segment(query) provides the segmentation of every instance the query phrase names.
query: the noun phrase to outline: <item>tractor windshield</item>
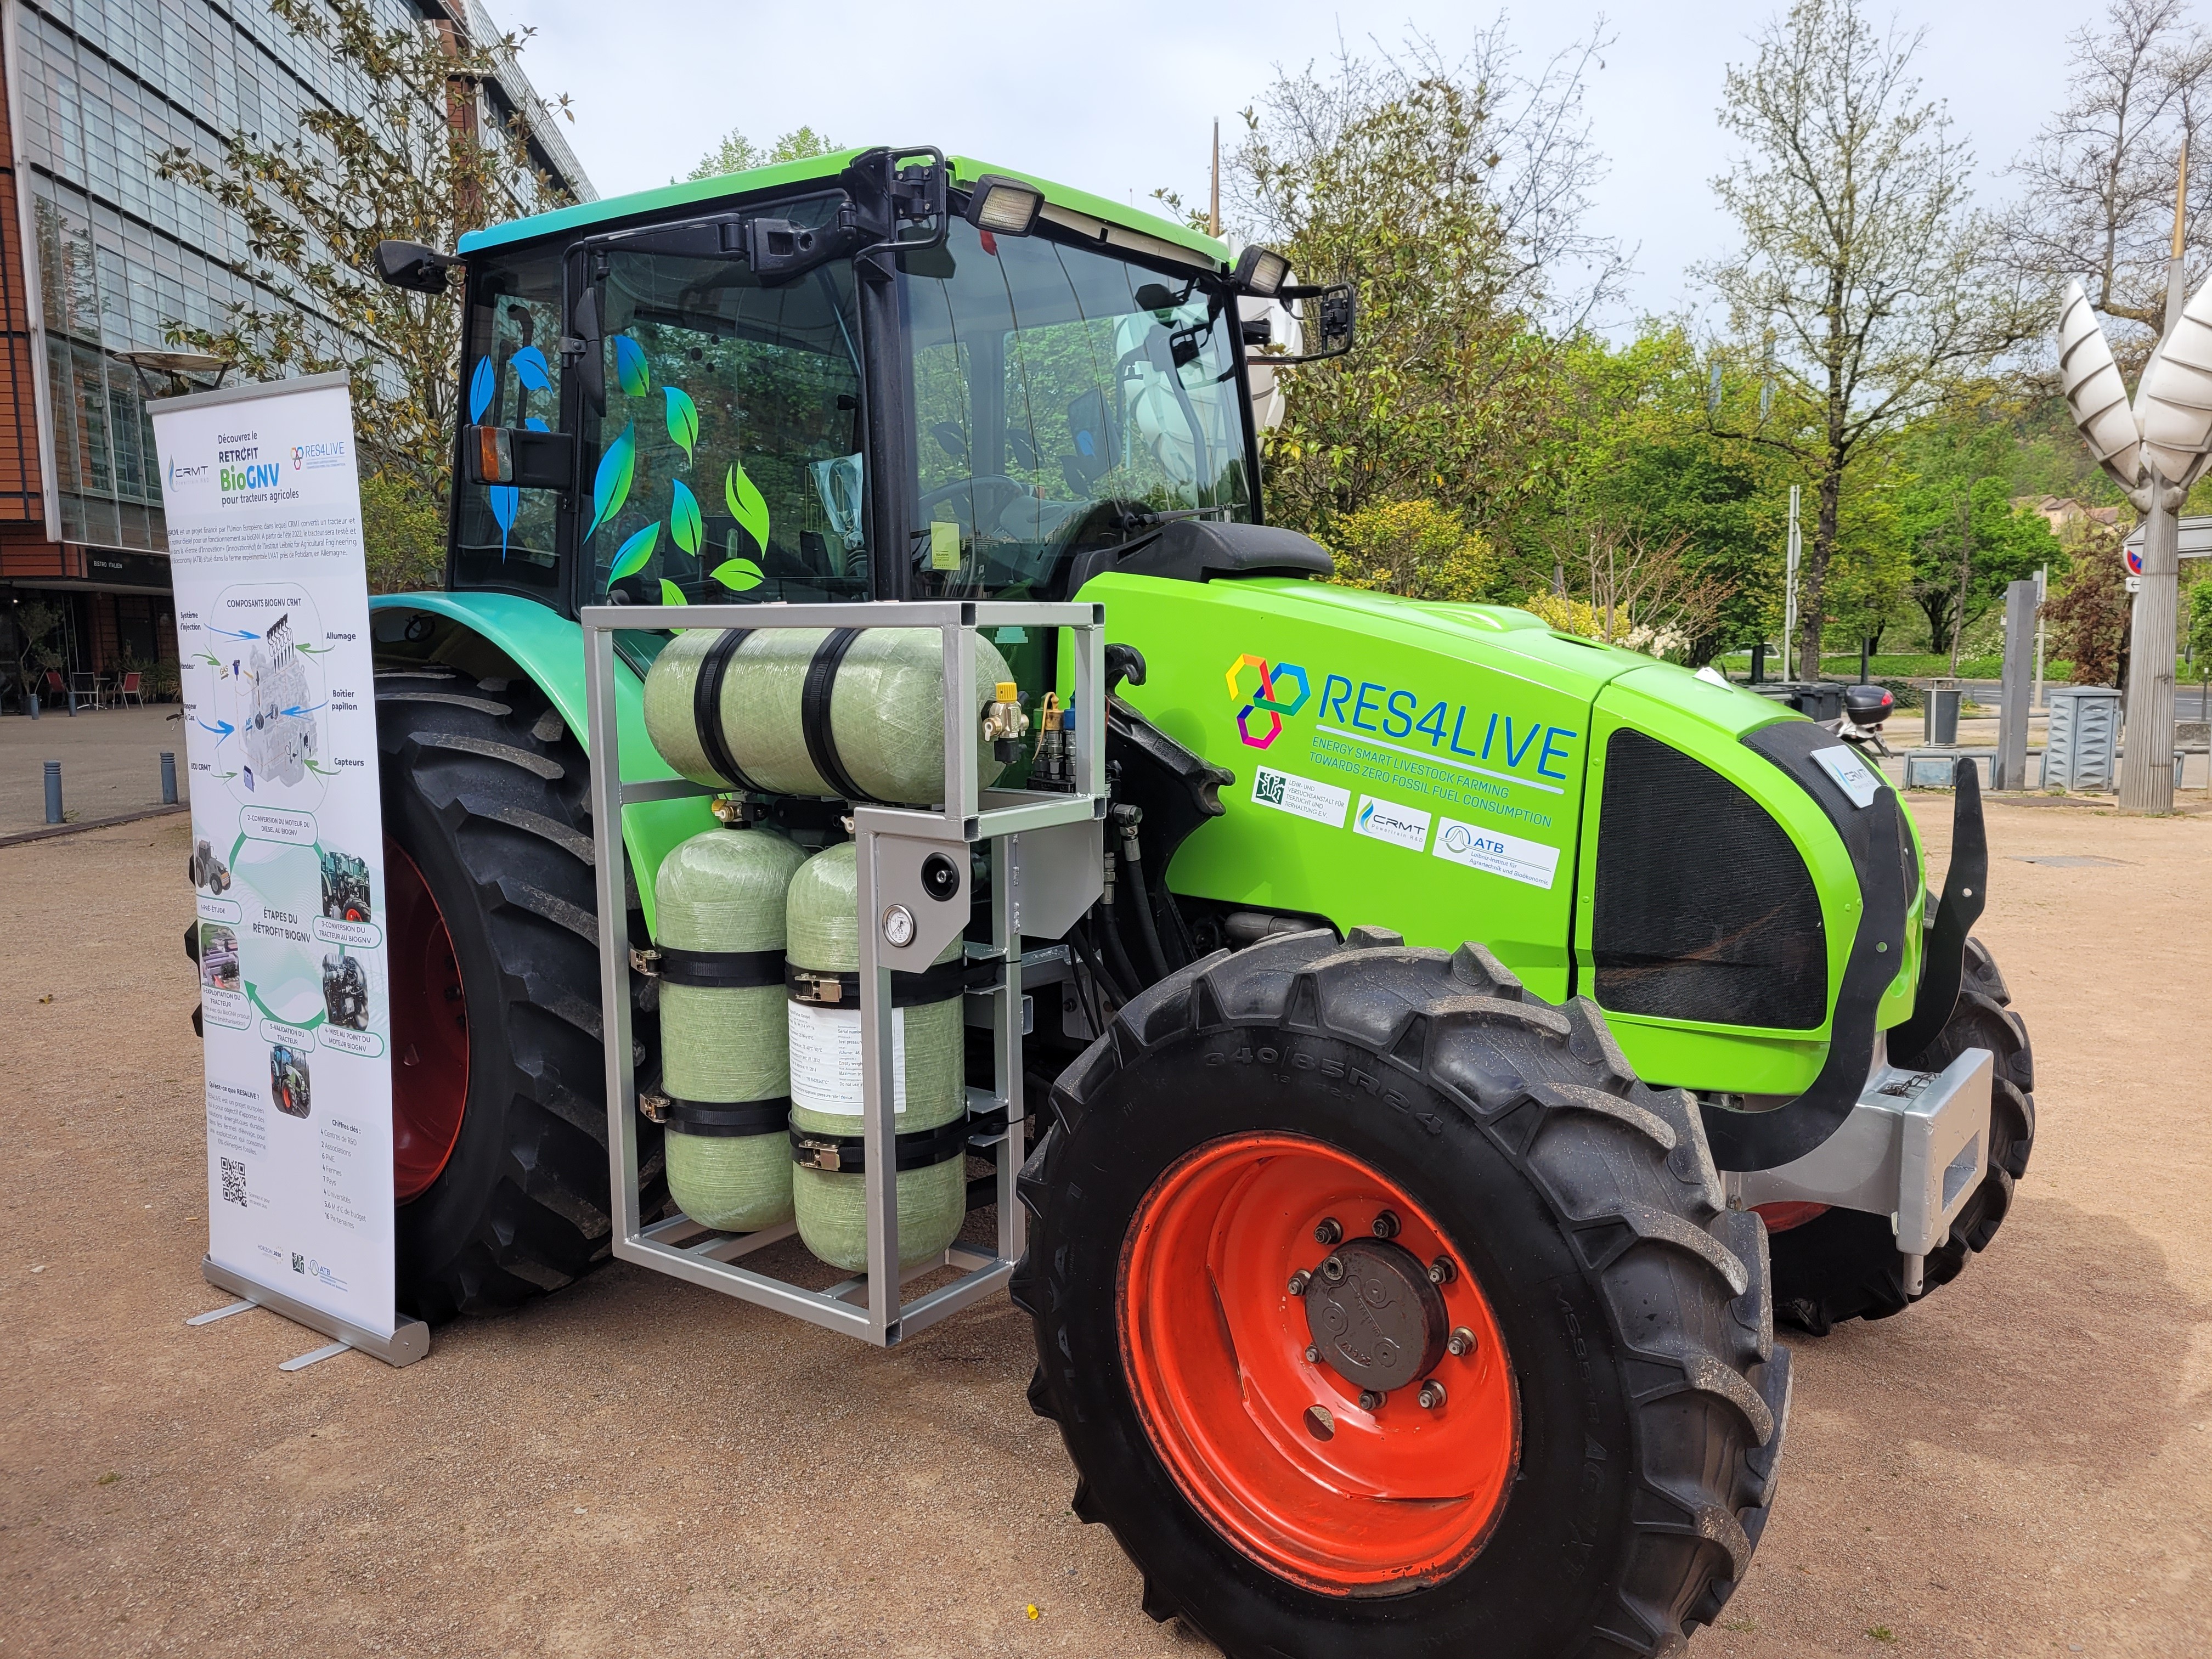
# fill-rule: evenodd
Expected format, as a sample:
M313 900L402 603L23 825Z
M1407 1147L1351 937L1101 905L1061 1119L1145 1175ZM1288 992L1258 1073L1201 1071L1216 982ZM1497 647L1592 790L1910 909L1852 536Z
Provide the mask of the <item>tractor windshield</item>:
M1120 258L1037 237L994 236L956 218L945 248L906 261L901 305L911 345L917 486L909 532L914 592L928 598L1054 591L1075 553L1127 538L1139 513L1215 509L1227 520L1251 520L1252 474L1231 337L1236 309L1223 296Z

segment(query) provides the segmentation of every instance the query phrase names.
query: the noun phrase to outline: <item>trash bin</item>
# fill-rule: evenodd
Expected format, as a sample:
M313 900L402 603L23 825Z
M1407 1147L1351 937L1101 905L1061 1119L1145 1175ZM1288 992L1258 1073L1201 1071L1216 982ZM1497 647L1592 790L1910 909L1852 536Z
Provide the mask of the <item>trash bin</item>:
M1958 745L1958 730L1962 690L1955 680L1936 680L1929 690L1923 744L1929 747L1954 748Z
M2093 686L2066 686L2048 690L2048 723L2043 774L2043 787L2075 792L2108 792L2113 787L2122 720L2122 693L2114 689Z

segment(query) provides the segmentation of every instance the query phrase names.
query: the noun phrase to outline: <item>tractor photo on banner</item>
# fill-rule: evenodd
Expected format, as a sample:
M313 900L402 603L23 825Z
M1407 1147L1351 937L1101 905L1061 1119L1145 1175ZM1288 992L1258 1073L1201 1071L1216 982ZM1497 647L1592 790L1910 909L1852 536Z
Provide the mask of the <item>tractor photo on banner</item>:
M191 866L198 920L190 941L201 964L211 1280L386 1358L408 1358L422 1342L396 1334L390 1022L384 910L384 866L363 544L349 393L343 374L173 398L153 406L170 538L196 854Z

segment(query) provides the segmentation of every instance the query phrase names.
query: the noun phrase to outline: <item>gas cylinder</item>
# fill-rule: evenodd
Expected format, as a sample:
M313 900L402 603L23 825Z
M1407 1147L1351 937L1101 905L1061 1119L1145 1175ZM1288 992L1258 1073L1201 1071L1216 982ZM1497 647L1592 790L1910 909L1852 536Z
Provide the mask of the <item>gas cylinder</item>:
M720 1231L749 1231L788 1221L793 1212L787 1126L789 1082L785 990L786 894L807 854L786 838L766 829L717 828L684 841L662 861L655 882L663 1090L669 1099L665 1153L671 1194L687 1217Z
M793 1200L799 1237L816 1257L850 1272L866 1268L862 1132L861 1017L859 999L855 847L848 842L814 855L792 880L789 892L787 971ZM956 936L927 971L893 974L893 1044L899 1258L908 1266L943 1251L958 1234L964 1218L966 1115L962 995L963 942Z
M715 787L921 805L945 801L942 636L934 629L685 629L662 649L646 677L644 709L648 733L661 755L684 776ZM1012 672L997 648L979 636L975 640L975 720ZM979 787L995 782L1006 763L979 743Z

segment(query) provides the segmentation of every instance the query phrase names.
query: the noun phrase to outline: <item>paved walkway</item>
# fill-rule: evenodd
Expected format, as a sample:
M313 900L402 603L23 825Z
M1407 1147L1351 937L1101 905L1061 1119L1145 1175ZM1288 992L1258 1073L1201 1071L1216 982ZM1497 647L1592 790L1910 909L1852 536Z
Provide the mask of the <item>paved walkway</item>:
M65 819L82 822L137 811L161 804L160 752L172 750L177 757L179 800L188 799L185 736L174 703L78 712L47 710L36 720L12 714L0 719L0 835L35 828L44 823L43 761L62 762Z

